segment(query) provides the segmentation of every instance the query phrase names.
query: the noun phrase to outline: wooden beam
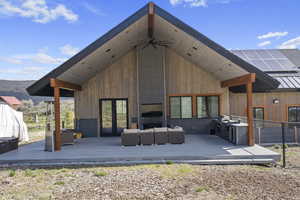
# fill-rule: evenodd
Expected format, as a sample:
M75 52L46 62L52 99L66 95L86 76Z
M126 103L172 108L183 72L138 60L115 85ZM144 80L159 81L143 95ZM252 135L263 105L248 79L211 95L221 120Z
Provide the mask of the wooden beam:
M253 146L254 145L254 141L253 124L253 92L252 94L253 87L252 83L248 83L246 84L247 96L247 114L248 132L247 130L248 138L248 144L249 146Z
M82 89L80 85L75 84L64 81L57 79L51 78L50 81L50 86L54 88L57 88L55 87L69 90L78 90L80 91Z
M154 28L154 3L152 2L149 3L148 16L148 36L149 38L153 38Z
M247 74L242 76L227 80L221 82L221 86L222 88L226 87L230 87L242 85L245 85L249 83L253 83L255 82L256 74L254 73L249 73L251 74Z
M60 88L58 87L54 87L54 101L55 121L55 151L60 151L61 149L61 136L60 119Z

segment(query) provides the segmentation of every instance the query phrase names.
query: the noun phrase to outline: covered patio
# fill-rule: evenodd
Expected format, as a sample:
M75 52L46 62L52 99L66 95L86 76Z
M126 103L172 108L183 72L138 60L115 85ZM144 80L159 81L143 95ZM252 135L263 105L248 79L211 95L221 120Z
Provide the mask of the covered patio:
M258 145L248 146L234 145L214 135L186 135L186 142L182 144L151 145L127 147L121 146L119 137L95 138L85 138L77 140L75 144L63 146L61 152L44 152L44 141L37 142L23 146L16 150L0 155L0 166L4 167L13 166L70 166L74 165L78 166L83 165L129 165L140 164L163 163L170 161L177 163L206 164L264 164L273 163L280 159L280 155Z

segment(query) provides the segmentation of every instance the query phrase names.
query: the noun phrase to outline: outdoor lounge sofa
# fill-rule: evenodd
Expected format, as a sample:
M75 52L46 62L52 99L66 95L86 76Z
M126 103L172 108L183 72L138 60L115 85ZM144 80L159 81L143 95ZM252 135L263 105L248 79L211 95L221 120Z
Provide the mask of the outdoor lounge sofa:
M140 144L140 130L138 129L124 129L121 135L121 142L123 146L135 146Z
M62 145L67 145L74 144L74 138L75 130L71 129L64 129L63 131L62 129L61 136L61 141Z
M168 128L168 132L169 140L168 138L169 143L174 144L181 144L185 142L185 138L184 135L185 133L182 127L175 127L173 128Z
M152 129L144 129L146 130L142 130L141 129L140 134L141 145L150 145L154 144L154 130Z
M154 138L155 144L164 144L168 143L169 139L168 141L168 128L166 127L162 128L154 128Z
M0 139L0 154L3 153L5 153L13 150L18 149L18 138L12 137L3 137L1 138Z
M138 129L124 129L121 135L121 144L124 146L148 145L158 144L159 145L168 143L175 144L181 144L185 142L185 135L184 137L185 132L182 127L177 127L171 128L163 127L161 128L155 128L142 130Z

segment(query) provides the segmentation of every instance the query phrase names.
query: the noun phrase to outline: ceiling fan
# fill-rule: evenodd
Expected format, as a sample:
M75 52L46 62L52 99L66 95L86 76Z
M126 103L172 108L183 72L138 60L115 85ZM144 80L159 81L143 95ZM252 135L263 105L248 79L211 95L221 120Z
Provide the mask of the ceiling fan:
M144 42L144 44L142 48L143 49L144 49L150 45L154 48L157 49L157 46L162 46L167 47L171 45L172 44L174 43L169 41L163 40L158 40L154 38L150 38L148 41Z

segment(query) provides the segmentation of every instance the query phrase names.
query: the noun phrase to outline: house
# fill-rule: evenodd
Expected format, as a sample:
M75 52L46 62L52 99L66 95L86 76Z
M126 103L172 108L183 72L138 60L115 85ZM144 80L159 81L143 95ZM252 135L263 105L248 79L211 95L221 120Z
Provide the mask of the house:
M16 98L17 97L11 96L0 96L0 101L4 102L13 108L13 109L17 110L22 104L23 103Z
M300 75L299 71L300 63L300 50L296 49L278 49L260 50L234 50L232 52L274 78L281 83L278 88L261 93L253 93L253 107L254 117L259 119L283 122L281 121L300 122ZM246 116L246 103L244 100L246 94L240 93L230 93L230 114L241 116Z
M250 63L224 48L192 28L153 3L149 3L77 54L36 82L27 89L30 95L39 96L54 96L55 104L55 149L60 151L60 97L74 97L75 107L76 128L82 131L85 137L119 136L123 128L134 127L145 128L163 126L182 126L188 133L209 134L209 126L212 120L217 116L230 114L231 96L234 92L243 92L247 94L243 96L245 102L248 119L248 145L254 145L253 128L252 92L263 92L275 90L279 86L280 82Z

